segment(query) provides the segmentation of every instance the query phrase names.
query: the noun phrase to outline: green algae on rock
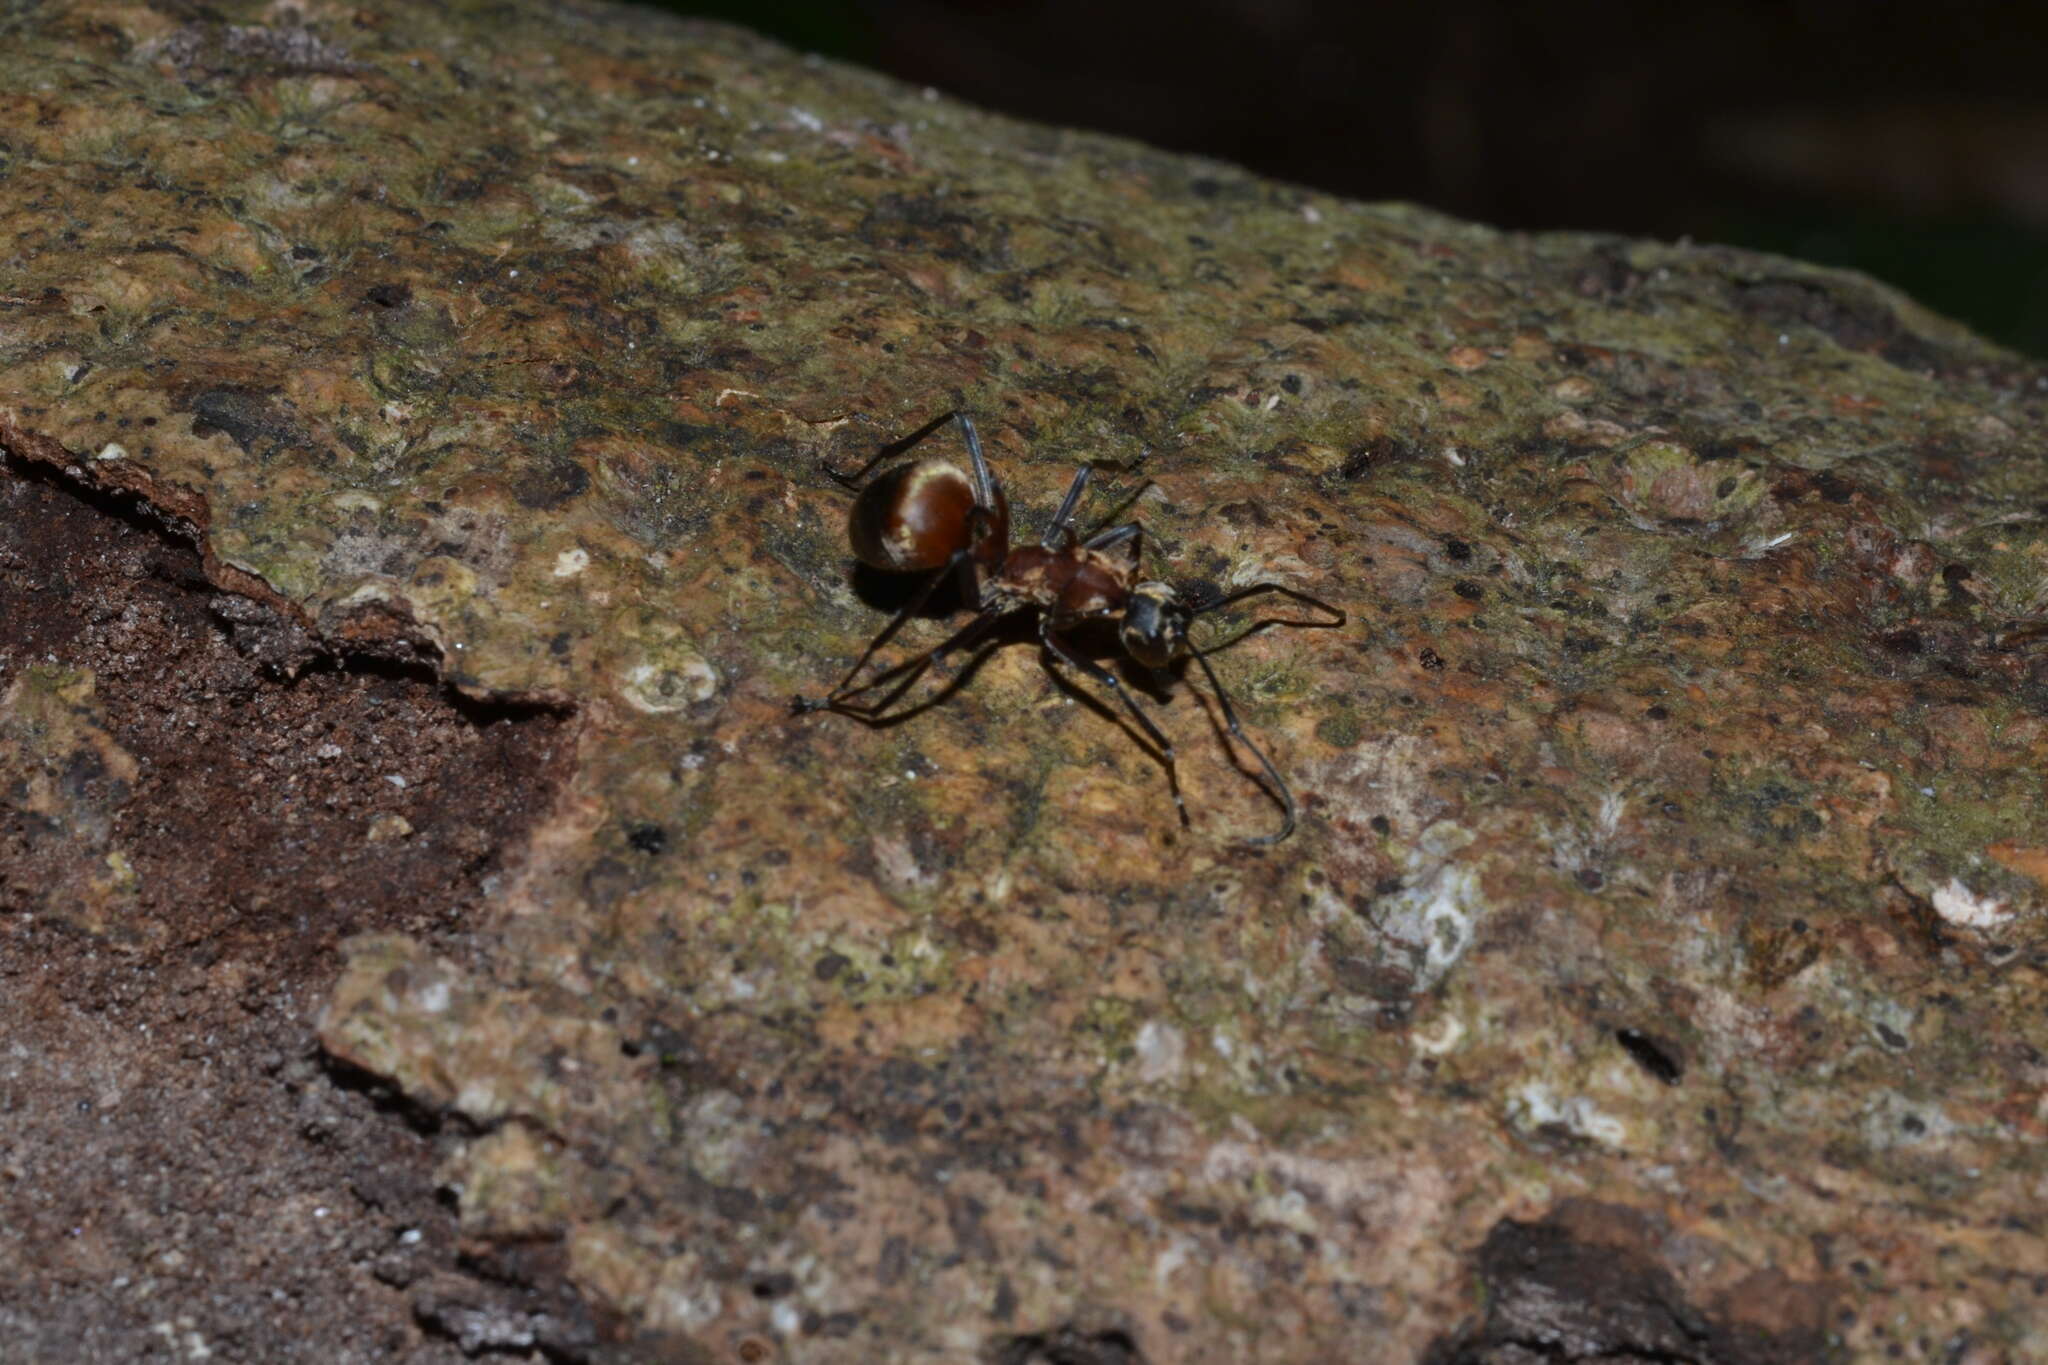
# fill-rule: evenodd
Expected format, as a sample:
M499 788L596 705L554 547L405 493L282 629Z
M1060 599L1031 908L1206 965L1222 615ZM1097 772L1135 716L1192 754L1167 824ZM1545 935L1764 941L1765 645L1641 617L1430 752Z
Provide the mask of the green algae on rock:
M0 96L0 443L146 497L201 529L212 574L285 605L326 638L402 641L472 693L557 699L580 712L577 764L456 965L389 935L361 942L322 1024L328 1049L480 1129L448 1174L477 1243L544 1241L623 1348L807 1360L954 1359L1084 1341L1161 1360L1472 1359L1541 1334L1536 1298L1681 1303L1722 1359L2037 1358L2043 1186L2048 720L2048 376L1864 279L1716 248L1497 233L1406 207L1355 205L1117 141L1017 124L733 32L595 5L214 7L84 3L17 15ZM955 406L974 412L1018 508L1051 506L1077 461L1151 453L1136 506L1166 578L1302 586L1351 613L1341 632L1257 631L1216 661L1303 801L1301 831L1268 854L1236 843L1272 814L1185 679L1161 705L1196 821L1177 829L1157 763L1020 646L992 651L942 704L889 731L785 712L789 695L826 686L879 623L877 586L848 573L843 496L823 475ZM1587 1332L1607 1351L1670 1351L1669 1322Z

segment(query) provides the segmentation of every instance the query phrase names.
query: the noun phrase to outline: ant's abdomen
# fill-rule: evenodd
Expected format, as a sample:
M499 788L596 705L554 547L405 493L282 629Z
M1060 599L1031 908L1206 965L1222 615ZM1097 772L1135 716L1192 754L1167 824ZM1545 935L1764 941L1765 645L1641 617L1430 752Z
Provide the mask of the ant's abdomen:
M900 466L869 483L859 493L850 512L849 541L857 559L872 567L893 573L939 568L968 543L969 515L974 502L972 486L964 472L940 460L923 460Z
M938 569L973 543L975 497L972 483L962 471L941 460L922 460L895 468L862 488L849 514L849 541L858 560L872 567L892 573ZM997 515L982 517L989 528L1007 534L1007 527L994 524L1006 520L999 497Z

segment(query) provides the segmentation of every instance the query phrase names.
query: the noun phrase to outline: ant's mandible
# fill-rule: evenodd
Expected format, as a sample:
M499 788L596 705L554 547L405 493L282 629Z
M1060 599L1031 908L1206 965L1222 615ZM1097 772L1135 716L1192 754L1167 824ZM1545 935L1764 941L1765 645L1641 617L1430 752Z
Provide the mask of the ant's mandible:
M1229 735L1253 754L1269 778L1284 813L1279 831L1247 840L1254 845L1276 845L1294 830L1297 804L1272 760L1249 739L1205 653L1189 638L1192 619L1260 593L1280 593L1331 615L1328 621L1277 621L1281 624L1327 627L1344 625L1346 613L1302 592L1274 583L1259 583L1192 607L1167 583L1139 579L1142 527L1134 521L1079 539L1071 525L1093 469L1080 467L1037 545L1011 546L1008 503L968 415L954 411L891 445L850 475L824 465L826 473L845 486L859 489L849 517L849 539L856 558L873 568L894 573L924 573L926 579L888 625L876 635L835 688L822 699L795 698L798 714L830 709L876 724L932 662L983 639L998 623L1022 611L1037 613L1039 640L1049 656L1083 674L1118 697L1160 753L1181 822L1189 823L1175 768L1175 748L1115 673L1073 651L1063 633L1089 622L1113 622L1121 649L1142 666L1158 671L1187 656L1197 661L1216 696ZM978 614L941 644L853 686L854 680L875 654L949 577L957 582L963 602ZM948 422L957 423L971 460L970 474L945 461L922 457L861 485L878 464L917 445ZM891 683L897 684L876 703L854 700Z

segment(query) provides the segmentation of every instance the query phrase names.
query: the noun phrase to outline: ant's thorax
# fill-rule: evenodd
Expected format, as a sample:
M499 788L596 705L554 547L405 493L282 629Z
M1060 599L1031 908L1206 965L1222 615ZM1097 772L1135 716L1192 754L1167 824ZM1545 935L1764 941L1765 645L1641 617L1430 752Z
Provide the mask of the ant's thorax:
M1001 611L1032 606L1048 614L1058 626L1120 613L1129 596L1136 566L1126 553L1091 549L1071 543L1054 548L1031 545L1014 546L984 590L985 602Z

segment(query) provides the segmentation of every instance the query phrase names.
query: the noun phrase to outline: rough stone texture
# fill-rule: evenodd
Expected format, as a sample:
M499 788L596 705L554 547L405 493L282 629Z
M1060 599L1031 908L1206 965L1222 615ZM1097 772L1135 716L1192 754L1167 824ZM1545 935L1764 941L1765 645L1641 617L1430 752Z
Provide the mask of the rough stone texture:
M148 499L200 529L213 581L288 610L312 637L417 653L470 693L568 703L580 726L576 767L453 957L413 936L361 938L321 1017L324 1046L468 1133L443 1166L471 1252L566 1281L625 1358L1080 1361L2048 1359L2043 978L2048 882L2048 377L1864 279L1717 249L1500 234L1407 208L1353 205L1125 144L1014 124L736 34L593 5L158 4L0 8L0 444ZM1020 643L993 652L945 702L892 729L787 713L791 694L821 690L882 621L888 589L848 573L841 492L822 476L956 404L975 412L1027 527L1082 460L1149 457L1137 510L1159 573L1219 585L1284 581L1348 609L1341 631L1261 630L1216 663L1303 800L1302 831L1269 853L1238 843L1276 815L1187 678L1159 697L1195 820L1176 827L1158 761ZM532 1330L454 1294L413 1308L467 1346L527 1349ZM77 717L80 682L51 678L34 706Z
M457 1298L550 1337L574 1336L580 1321L555 1292L452 1275L459 1219L436 1199L436 1168L461 1136L402 1106L383 1083L324 1066L312 1020L335 982L344 937L382 929L417 934L459 955L462 923L541 812L570 718L541 709L462 701L423 670L326 652L286 616L249 598L211 590L193 546L131 497L84 494L61 473L0 458L0 1229L0 1358L11 1363L191 1359L426 1362L459 1359L461 1334L426 1307Z

